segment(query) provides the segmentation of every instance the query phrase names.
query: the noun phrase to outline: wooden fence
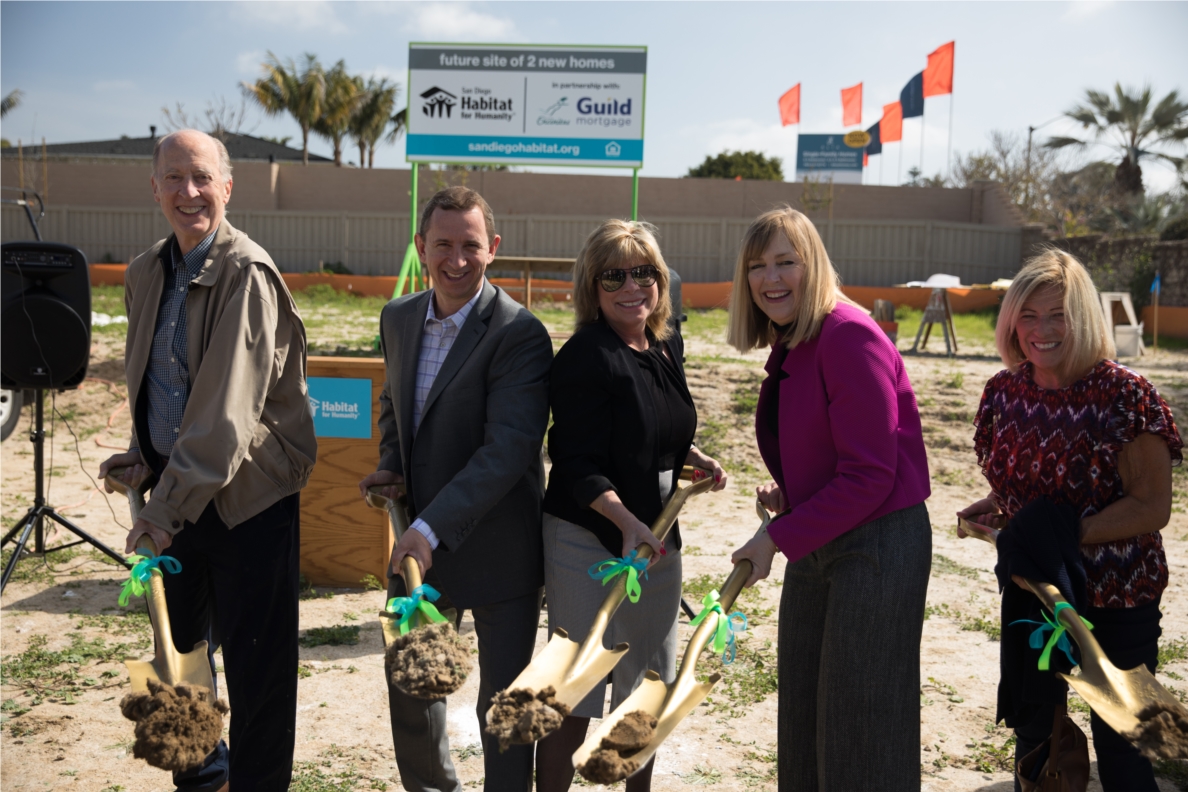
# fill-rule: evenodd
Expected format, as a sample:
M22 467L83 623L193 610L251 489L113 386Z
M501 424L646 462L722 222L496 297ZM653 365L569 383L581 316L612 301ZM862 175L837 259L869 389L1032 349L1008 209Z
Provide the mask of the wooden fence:
M1022 229L931 221L839 220L818 225L826 246L845 284L882 287L943 273L959 276L965 284L984 283L1013 275L1021 261ZM409 240L407 214L239 211L229 208L228 220L262 245L285 272L317 271L319 263L340 263L355 274L396 275ZM153 209L54 206L40 223L44 238L81 247L91 261L127 261L170 232L162 213ZM687 283L731 281L738 249L750 221L738 218L648 218L656 227L665 259ZM508 215L497 219L502 255L573 258L590 232L605 218L590 216ZM0 237L6 241L32 237L23 210L4 205L0 220Z

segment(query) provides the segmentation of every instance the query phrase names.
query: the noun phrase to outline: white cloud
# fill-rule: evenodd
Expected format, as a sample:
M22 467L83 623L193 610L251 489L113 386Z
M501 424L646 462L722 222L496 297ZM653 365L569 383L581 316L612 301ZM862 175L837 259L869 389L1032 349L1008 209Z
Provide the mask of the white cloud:
M1062 18L1067 21L1085 21L1096 17L1102 12L1114 4L1114 0L1075 0L1069 4Z
M237 4L237 10L246 18L263 24L272 29L278 28L305 31L315 31L332 34L340 34L349 32L348 26L338 18L334 3L323 0L275 0L270 2L247 2Z
M492 41L508 39L516 35L514 22L507 18L499 17L474 10L464 3L434 3L418 8L413 14L406 27L418 36L433 40L451 41L468 39Z

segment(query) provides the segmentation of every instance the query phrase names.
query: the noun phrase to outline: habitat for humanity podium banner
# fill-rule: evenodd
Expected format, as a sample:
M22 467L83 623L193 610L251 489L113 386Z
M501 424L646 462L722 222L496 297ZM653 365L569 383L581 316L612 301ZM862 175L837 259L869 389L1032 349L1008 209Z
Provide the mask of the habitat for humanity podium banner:
M407 158L409 162L463 162L640 167L643 162L644 109L647 47L584 47L528 45L423 44L410 44Z

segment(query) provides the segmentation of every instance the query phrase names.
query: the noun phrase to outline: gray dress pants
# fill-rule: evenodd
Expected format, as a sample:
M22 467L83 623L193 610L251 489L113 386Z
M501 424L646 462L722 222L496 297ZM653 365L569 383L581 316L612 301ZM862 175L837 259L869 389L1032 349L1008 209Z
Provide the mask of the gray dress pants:
M780 609L779 646L778 772L780 792L903 792L920 789L920 645L931 559L932 535L927 508L922 503L886 515L843 534L815 552L786 568Z
M403 787L410 792L460 792L461 788L449 752L445 699L431 701L410 697L393 686L387 681L392 734L399 773ZM480 681L476 712L481 730L486 724L486 713L495 692L508 687L531 660L535 645L543 594L542 590L502 602L472 608L477 640ZM531 792L533 781L534 746L513 746L501 754L496 739L482 732L485 776L484 792ZM395 575L389 579L388 597L407 596L403 578ZM443 590L435 605L441 610L454 607ZM458 610L459 623L464 611Z

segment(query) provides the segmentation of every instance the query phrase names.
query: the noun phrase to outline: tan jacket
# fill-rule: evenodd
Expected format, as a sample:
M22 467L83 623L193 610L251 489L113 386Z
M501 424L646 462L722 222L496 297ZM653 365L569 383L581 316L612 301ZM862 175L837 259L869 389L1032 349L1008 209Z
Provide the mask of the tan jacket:
M316 442L306 383L306 342L303 322L280 274L267 252L223 219L206 259L186 297L187 348L191 390L177 441L141 517L173 535L188 521L195 522L212 499L223 522L232 528L305 486L316 458ZM129 322L125 359L131 411L134 421L146 371L164 283L161 253L173 236L154 245L130 264L125 277L125 300ZM139 447L134 428L131 447Z

